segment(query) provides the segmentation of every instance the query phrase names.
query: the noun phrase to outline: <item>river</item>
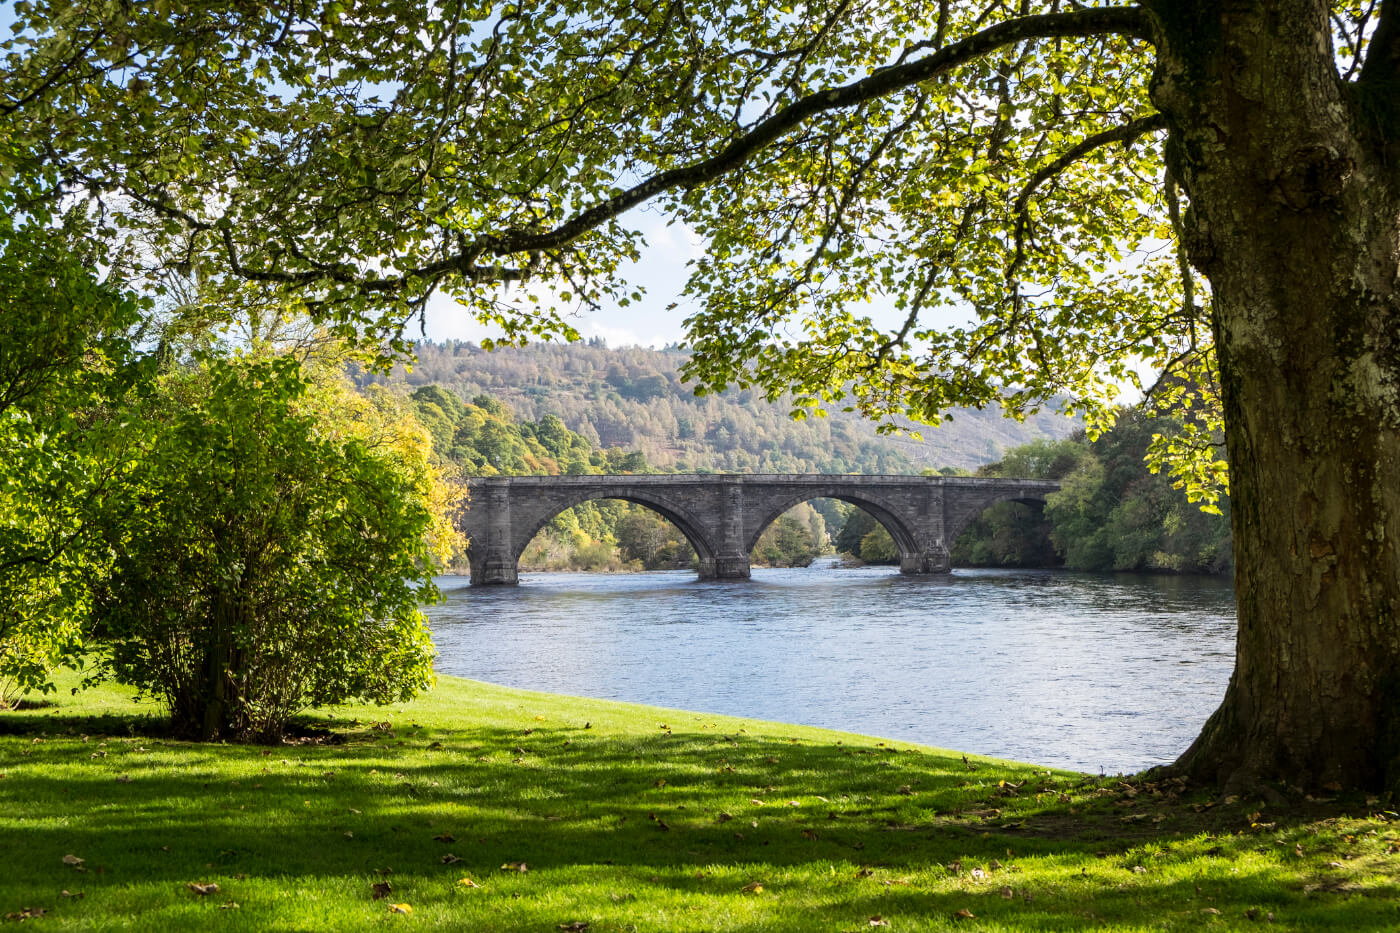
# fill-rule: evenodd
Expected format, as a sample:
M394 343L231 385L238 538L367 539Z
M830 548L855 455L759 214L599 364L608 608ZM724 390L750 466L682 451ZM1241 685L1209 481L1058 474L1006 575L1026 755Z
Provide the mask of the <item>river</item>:
M514 687L826 727L1081 771L1124 773L1171 761L1186 747L1222 697L1233 662L1234 604L1229 580L1194 577L1095 575L1048 571L963 570L933 578L903 577L889 568L841 569L826 562L810 569L755 570L751 582L699 583L691 571L632 574L525 574L519 587L470 588L466 577L439 577L445 601L428 608L441 672Z

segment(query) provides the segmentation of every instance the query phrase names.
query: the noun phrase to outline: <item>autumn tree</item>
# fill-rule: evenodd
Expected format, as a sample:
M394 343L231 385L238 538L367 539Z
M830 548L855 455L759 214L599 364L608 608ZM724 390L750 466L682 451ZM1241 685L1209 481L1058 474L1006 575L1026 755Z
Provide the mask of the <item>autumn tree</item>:
M141 270L170 261L193 267L234 301L247 290L285 293L345 331L395 340L430 291L442 290L515 337L568 332L570 301L634 300L616 273L640 240L628 212L646 203L693 227L709 244L689 279L691 374L704 387L752 383L815 407L838 395L873 415L900 411L931 422L956 403L1031 408L1059 394L1100 422L1118 386L1146 368L1190 377L1162 382L1168 396L1194 384L1193 419L1160 445L1194 495L1207 497L1229 461L1239 617L1238 663L1223 704L1175 770L1228 785L1263 780L1379 788L1400 782L1400 348L1396 347L1400 291L1400 0L1144 0L1134 3L813 0L781 9L762 3L590 2L496 5L343 2L269 6L171 0L142 6L23 1L0 90L8 167L101 210L108 261ZM124 231L153 233L149 249L123 251ZM869 302L892 308L898 323L882 327ZM1208 443L1222 423L1227 459Z
M307 707L355 700L384 703L409 698L431 684L433 652L420 604L436 595L432 580L457 537L445 520L450 497L428 459L432 441L391 398L365 398L342 385L334 374L284 355L265 358L211 359L164 374L139 430L141 451L123 490L130 503L105 531L112 564L97 588L93 616L98 637L88 646L101 670L163 701L178 733L200 738L277 739L291 716Z

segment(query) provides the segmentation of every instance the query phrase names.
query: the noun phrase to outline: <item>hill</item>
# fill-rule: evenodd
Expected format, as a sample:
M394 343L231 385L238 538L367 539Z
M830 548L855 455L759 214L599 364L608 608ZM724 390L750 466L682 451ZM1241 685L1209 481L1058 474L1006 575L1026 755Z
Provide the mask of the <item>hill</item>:
M1042 438L1053 439L1070 435L1078 423L1047 411L1018 422L993 411L957 410L953 421L923 430L923 439L876 434L875 425L853 413L834 411L827 417L793 422L787 405L769 402L756 392L738 390L697 398L678 374L687 354L680 349L610 348L597 339L580 344L544 344L487 351L469 342L421 343L416 348L418 363L410 369L400 367L387 377L365 377L361 380L405 383L411 388L440 384L465 400L485 394L506 404L518 421L538 422L550 413L597 447L641 451L652 468L664 471L898 473L944 468L967 470L998 460L1007 449Z

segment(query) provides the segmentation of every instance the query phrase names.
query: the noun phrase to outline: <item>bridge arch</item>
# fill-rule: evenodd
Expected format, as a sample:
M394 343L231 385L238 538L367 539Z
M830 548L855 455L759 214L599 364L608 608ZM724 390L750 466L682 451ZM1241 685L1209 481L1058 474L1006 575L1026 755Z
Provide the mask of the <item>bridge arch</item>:
M554 518L565 511L588 502L613 499L640 505L656 513L668 521L680 532L695 551L702 569L708 564L713 565L716 549L709 539L699 518L669 497L652 495L642 491L623 491L603 489L579 489L576 495L567 499L550 502L548 507L513 526L510 547L510 557L516 564L534 537Z
M1045 502L1045 491L1029 492L1022 489L993 489L974 496L967 496L959 503L959 507L950 510L946 520L945 530L949 547L953 544L970 525L990 507L1002 502L1013 502L1033 506L1043 506Z
M913 530L887 505L875 497L860 491L834 487L826 489L805 489L784 498L769 498L762 510L755 513L751 526L747 528L744 545L745 553L751 553L765 530L790 509L802 503L824 498L835 499L852 504L866 512L889 533L899 551L902 565L917 558L920 552L919 543Z

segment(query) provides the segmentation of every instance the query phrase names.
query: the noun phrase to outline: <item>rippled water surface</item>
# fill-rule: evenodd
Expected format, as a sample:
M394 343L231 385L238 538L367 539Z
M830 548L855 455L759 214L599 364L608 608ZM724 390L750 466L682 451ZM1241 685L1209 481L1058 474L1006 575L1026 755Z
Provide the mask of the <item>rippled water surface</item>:
M906 578L887 568L755 570L752 582L698 583L693 573L523 575L520 587L470 588L466 577L439 578L446 601L429 609L442 672L510 686L842 729L1000 757L1096 772L1132 771L1171 760L1186 747L1222 697L1233 660L1234 608L1229 581L1194 578L1079 575L1059 572L961 570L945 577Z

